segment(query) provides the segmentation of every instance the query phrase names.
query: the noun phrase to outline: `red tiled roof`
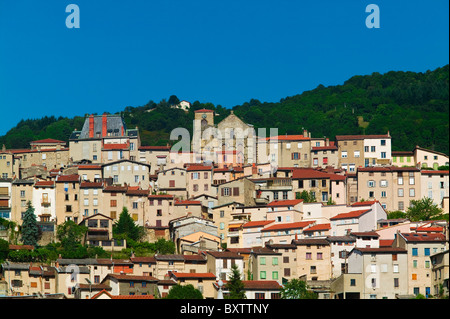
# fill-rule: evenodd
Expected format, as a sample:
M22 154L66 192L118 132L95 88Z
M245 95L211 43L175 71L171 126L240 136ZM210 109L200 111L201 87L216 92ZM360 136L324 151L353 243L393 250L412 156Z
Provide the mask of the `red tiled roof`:
M205 109L200 109L193 112L196 113L201 113L214 112L213 110Z
M386 138L390 139L392 137L386 134L384 135L338 135L336 136L336 140L348 140L365 139L371 139Z
M376 201L370 201L358 202L354 203L351 205L352 207L367 206L371 206L379 201L374 200Z
M280 135L276 136L272 136L265 138L259 139L262 140L266 140L266 141L278 139L280 141L291 141L306 140L310 140L310 138L303 135Z
M171 195L166 194L162 195L148 195L148 198L151 199L173 199L174 197L174 195Z
M321 230L329 230L331 229L331 225L328 223L326 224L319 224L309 227L308 228L303 231L305 232L311 232Z
M370 254L379 253L407 253L407 250L397 247L381 247L377 248L354 248L354 250L357 250L362 252L363 253L372 253Z
M264 220L266 221L251 221L244 224L243 227L244 228L262 227L269 224L273 223L275 221L270 221Z
M261 230L261 232L271 231L278 230L282 230L295 229L304 228L309 225L315 222L316 221L302 221L304 222L300 222L286 223L273 225L268 227Z
M175 205L181 205L179 206L188 205L201 205L201 201L187 200L183 200L181 201L177 201L176 200Z
M401 233L401 234L407 241L412 242L441 242L445 241L445 235L441 233L430 233L426 234L418 233Z
M421 174L434 175L449 175L449 170L436 170L438 171L430 170L423 170L422 169Z
M370 209L366 210L359 210L353 211L346 213L342 213L330 218L330 220L346 219L351 218L357 218L370 211L372 210Z
M271 202L267 204L267 206L274 207L292 206L294 206L304 201L302 200L304 199L297 199L295 200L276 200Z
M131 196L148 196L150 192L147 188L147 190L137 189L128 189L126 193L126 195Z
M212 166L198 165L197 165L193 164L195 165L190 165L187 167L187 171L198 171L211 170L212 168Z
M48 139L39 140L30 142L30 144L61 144L61 143L66 144L66 142L64 141L48 138Z
M129 145L125 143L123 144L104 144L103 147L104 150L119 150L128 149L129 147Z
M190 279L188 278L197 279L195 278L202 279L210 279L214 280L216 279L216 275L212 273L186 273L178 272L174 272L173 271L172 276L179 279Z
M80 187L81 188L100 188L104 185L100 182L81 182Z
M61 175L57 177L56 182L78 182L80 178L80 176L76 174L71 174L73 175Z
M393 243L394 240L392 239L386 240L380 239L379 242L380 247L391 247Z
M52 181L38 181L35 183L35 187L50 187L54 186L54 182Z
M292 179L310 179L314 178L325 179L329 179L331 174L322 172L315 169L309 168L294 168L292 171Z

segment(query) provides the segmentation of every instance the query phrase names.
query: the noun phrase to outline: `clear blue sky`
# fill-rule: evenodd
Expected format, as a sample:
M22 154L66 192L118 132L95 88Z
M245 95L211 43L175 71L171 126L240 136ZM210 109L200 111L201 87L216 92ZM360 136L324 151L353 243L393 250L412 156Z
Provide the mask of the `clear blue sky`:
M248 101L252 98L271 102L315 88L320 84L327 86L341 84L351 76L396 70L424 72L449 63L449 0L418 1L414 0L346 0L342 1L260 0L135 0L129 1L99 0L0 0L0 136L22 119L42 117L46 115L65 116L83 115L87 113L116 112L127 106L140 106L151 100L157 102L174 94L185 100L207 102L229 107ZM380 9L380 29L366 28L366 5L376 3ZM66 28L66 6L73 3L80 7L80 29Z

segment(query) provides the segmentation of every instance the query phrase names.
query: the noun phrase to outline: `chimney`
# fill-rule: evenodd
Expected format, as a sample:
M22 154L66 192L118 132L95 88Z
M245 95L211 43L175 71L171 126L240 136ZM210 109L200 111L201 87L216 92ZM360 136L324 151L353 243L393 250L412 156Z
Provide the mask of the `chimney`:
M303 134L304 137L308 137L308 133L306 129L304 129Z
M89 117L89 138L93 138L94 136L94 115L91 114Z
M107 135L107 116L106 111L104 114L103 112L102 119L102 137L108 136Z
M325 143L326 146L329 146L329 138L326 138Z

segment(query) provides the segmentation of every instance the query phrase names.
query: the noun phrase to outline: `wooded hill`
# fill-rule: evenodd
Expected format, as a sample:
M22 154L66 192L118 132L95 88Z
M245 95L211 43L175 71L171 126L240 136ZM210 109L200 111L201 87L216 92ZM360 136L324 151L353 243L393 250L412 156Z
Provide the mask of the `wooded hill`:
M341 85L325 87L321 85L314 89L294 96L283 98L278 102L261 102L255 99L233 107L234 113L247 123L253 124L255 128L278 128L279 134L299 134L305 129L311 132L312 137L329 137L332 141L336 135L371 134L384 134L389 131L392 137L392 150L412 150L416 145L449 154L449 64L431 71L415 72L391 71L384 74L375 73L363 76L354 76ZM173 94L168 100L164 99L157 103L153 101L138 107L125 107L121 113L128 127L139 127L143 145L164 145L170 141L170 133L174 128L183 127L192 132L192 124L195 110L203 108L214 109L216 113L215 122L217 123L230 114L230 109L217 105L195 101L188 113L170 106L180 102ZM47 138L51 138L68 141L70 134L74 128L81 129L85 116L67 118L50 116L39 119L22 120L4 136L0 137L0 144L5 144L6 148L29 148L29 141ZM101 115L106 110L91 110Z

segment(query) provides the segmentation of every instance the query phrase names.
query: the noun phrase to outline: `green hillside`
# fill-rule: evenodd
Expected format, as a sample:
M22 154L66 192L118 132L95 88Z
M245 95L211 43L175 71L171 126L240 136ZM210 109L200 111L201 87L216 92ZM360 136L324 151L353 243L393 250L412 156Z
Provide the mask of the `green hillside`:
M234 112L246 122L252 124L257 128L278 128L280 134L298 134L304 128L311 132L313 137L321 137L326 136L333 140L336 135L361 134L383 134L389 131L392 137L392 150L412 150L416 145L449 154L449 65L434 70L422 73L394 71L383 74L375 73L364 76L354 76L341 85L325 87L320 84L316 89L293 96L284 98L275 103L261 102L255 98L233 108ZM168 142L171 130L177 127L185 127L191 131L195 110L203 108L213 109L219 114L215 119L216 123L228 115L231 110L211 103L193 102L192 107L187 113L181 110L170 108L170 104L177 102L177 96L172 96L167 100L163 100L158 103L151 101L145 105L137 107L124 107L122 114L128 127L139 127L143 145L164 145ZM67 141L73 128L81 128L85 117L81 115L70 119L50 117L34 120L22 120L4 136L0 137L0 143L9 148L20 148L29 147L29 142L36 139L53 138ZM91 110L102 114L103 110Z

